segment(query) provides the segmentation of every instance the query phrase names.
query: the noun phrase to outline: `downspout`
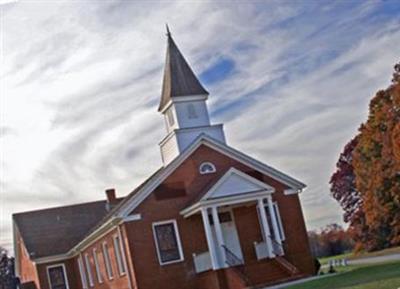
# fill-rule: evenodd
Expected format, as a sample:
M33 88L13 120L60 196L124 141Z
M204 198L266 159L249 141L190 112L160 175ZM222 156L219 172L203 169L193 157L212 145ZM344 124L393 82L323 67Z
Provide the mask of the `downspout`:
M129 289L133 289L131 277L131 271L128 266L126 258L126 250L122 237L121 229L120 226L122 225L117 225L118 234L120 242L120 244L122 252L124 265L127 271L128 283Z
M20 277L20 266L21 268L20 261L20 256L19 251L20 247L19 234L19 230L17 236L17 227L15 222L13 219L13 242L14 256L15 260L14 265L15 275L19 277Z

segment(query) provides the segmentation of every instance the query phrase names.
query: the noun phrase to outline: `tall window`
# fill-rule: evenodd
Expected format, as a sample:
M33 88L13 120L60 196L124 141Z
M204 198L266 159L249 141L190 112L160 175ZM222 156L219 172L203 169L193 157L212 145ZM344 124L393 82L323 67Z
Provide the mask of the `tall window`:
M113 278L113 272L111 264L111 260L110 258L108 244L105 242L104 242L102 247L103 251L103 255L104 261L106 267L107 275L110 280Z
M177 224L175 220L159 222L153 224L153 232L157 250L159 261L161 265L182 261L183 259L183 255L182 248L179 236Z
M122 257L122 252L120 244L120 240L119 236L115 236L114 239L114 245L115 253L117 260L118 267L120 275L122 275L126 273L126 270L123 258Z
M66 272L65 265L63 264L59 264L55 265L47 266L47 271L49 283L51 289L69 289Z
M81 279L83 289L87 289L88 287L86 275L82 259L80 256L78 259L78 263Z
M97 278L99 283L102 283L103 281L100 269L98 258L97 250L95 247L93 250L93 257L95 265L96 272Z
M88 274L89 286L92 287L94 286L93 277L92 273L89 259L89 255L87 254L85 254L85 259L87 274Z

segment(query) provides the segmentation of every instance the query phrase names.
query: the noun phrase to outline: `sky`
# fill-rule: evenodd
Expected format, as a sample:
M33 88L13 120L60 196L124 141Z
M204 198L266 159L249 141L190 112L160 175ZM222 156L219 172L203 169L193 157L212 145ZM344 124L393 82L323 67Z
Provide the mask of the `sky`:
M11 213L103 199L105 188L115 187L119 196L126 195L162 165L158 144L166 133L162 116L157 111L161 90L162 75L166 49L165 22L169 26L176 43L210 94L208 104L213 123L223 123L228 144L306 183L308 187L300 196L308 230L317 229L333 222L342 223L341 209L330 195L329 180L343 146L355 135L360 124L366 120L369 101L376 91L389 86L394 64L400 60L400 6L398 1L190 1L20 1L2 0L0 6L1 82L0 99L0 246L12 247Z

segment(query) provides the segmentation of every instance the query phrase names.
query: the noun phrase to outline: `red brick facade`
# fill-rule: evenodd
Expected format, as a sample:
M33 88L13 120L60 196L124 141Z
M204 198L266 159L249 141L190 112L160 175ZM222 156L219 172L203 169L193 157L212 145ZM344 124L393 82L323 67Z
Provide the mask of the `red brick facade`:
M220 289L234 289L245 288L246 284L233 268L196 273L192 255L208 251L202 218L199 214L184 218L180 213L190 203L204 193L231 168L233 167L275 188L272 199L278 203L286 238L284 242L285 258L300 270L296 276L292 276L274 259L257 260L253 243L263 241L255 203L234 207L233 214L245 263L244 269L252 285L274 283L298 276L310 275L315 272L309 248L307 234L298 194L285 195L283 191L289 188L278 181L259 172L204 145L201 146L174 171L153 194L149 195L132 213L142 215L140 220L123 223L120 227L126 259L127 274L119 276L112 236L118 235L117 229L112 230L85 249L81 254L89 253L94 286L88 288L135 289L177 288ZM176 220L183 249L184 260L173 264L160 265L153 235L152 223L165 220ZM82 289L77 257L57 263L64 263L67 269L69 289ZM22 281L35 280L35 267L28 258L20 257ZM113 280L108 280L102 252L103 241L108 243L114 276ZM51 289L48 285L46 264L36 265L38 276L38 288L43 289ZM212 162L216 168L216 174L199 175L198 168L203 161ZM100 269L104 283L99 284L93 259L93 248L97 248ZM176 194L167 194L162 190L171 187L180 192Z
M19 276L21 280L23 283L28 282L33 282L38 288L39 286L39 280L37 272L37 269L34 263L31 261L22 238L21 237L19 233L20 232L16 232L16 244L17 248L15 250L16 254L19 258L19 262L20 266L19 271Z

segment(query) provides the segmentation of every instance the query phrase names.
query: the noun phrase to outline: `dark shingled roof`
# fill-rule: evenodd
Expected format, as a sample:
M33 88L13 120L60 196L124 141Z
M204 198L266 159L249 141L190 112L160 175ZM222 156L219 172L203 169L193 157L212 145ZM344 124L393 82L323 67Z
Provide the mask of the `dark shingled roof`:
M106 200L74 205L27 212L14 214L13 218L24 242L28 252L32 259L66 253L84 237L90 229L98 223L108 212L106 209Z
M169 32L167 34L168 42L164 74L160 106L158 107L160 112L172 97L198 95L203 95L208 93L199 81L176 45Z
M166 168L160 168L129 194L125 197L119 198L113 204L110 211L106 209L106 200L66 206L13 214L13 219L22 238L29 254L32 259L68 253L76 245L97 229L115 214L119 208L134 196L146 184L151 181L162 172Z
M116 214L121 207L130 200L148 183L152 181L162 172L165 170L165 167L162 167L155 172L148 178L131 192L125 197L106 214L97 224L88 230L87 234L83 236L82 240L89 236L89 235L95 231L111 218L116 215Z

